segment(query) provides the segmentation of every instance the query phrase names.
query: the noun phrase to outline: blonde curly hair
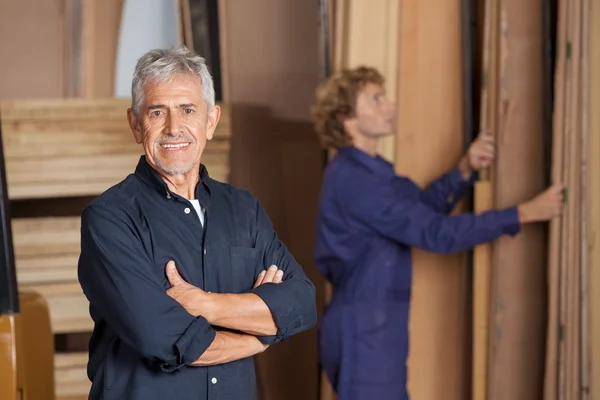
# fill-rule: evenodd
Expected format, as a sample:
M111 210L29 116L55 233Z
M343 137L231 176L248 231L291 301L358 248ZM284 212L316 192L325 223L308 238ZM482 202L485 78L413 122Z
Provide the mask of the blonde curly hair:
M315 129L324 148L338 149L352 145L352 138L344 129L344 119L355 116L357 96L364 86L370 83L383 85L385 81L381 73L373 67L360 66L355 68L342 70L320 84L316 90L316 101L311 110Z

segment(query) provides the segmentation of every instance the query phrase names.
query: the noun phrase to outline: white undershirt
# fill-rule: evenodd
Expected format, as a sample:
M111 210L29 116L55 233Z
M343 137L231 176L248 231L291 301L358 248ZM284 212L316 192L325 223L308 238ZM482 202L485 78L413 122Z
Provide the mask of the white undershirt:
M195 209L200 221L201 225L204 226L204 211L199 202L199 200L195 199L197 200L189 200Z

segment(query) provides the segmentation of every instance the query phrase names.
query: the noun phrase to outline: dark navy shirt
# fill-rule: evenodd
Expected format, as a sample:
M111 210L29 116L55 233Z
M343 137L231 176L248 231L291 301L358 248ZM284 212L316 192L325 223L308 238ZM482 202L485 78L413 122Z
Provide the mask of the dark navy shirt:
M326 168L320 200L316 236L315 261L322 274L333 286L333 295L320 326L320 361L337 391L338 398L390 400L408 399L406 388L406 362L409 350L408 327L412 277L412 247L436 253L450 253L463 251L505 235L514 235L521 231L516 208L489 211L478 215L468 213L454 216L448 215L465 192L478 177L474 174L466 181L458 169L454 169L423 189L406 177L396 175L392 165L379 156L373 157L354 147L347 147L340 150Z
M258 338L267 344L286 340L289 336L311 328L316 322L315 288L283 243L279 240L265 211L251 193L211 179L205 167L201 167L201 183L197 186L196 195L205 211L204 227L191 203L168 189L166 184L142 156L134 174L108 190L87 206L82 215L81 252L78 269L80 283L90 303L90 313L95 323L89 351L88 376L92 383L90 399L147 400L159 399L188 400L240 400L256 398L255 370L252 357L211 367L193 367L187 365L200 357L213 341L218 327L212 326L202 316L195 318L165 292L171 287L164 272L168 260L174 260L182 277L192 285L212 293L254 293L267 303L278 328L276 336ZM268 283L252 289L259 272L273 264L284 270L284 281L279 284Z

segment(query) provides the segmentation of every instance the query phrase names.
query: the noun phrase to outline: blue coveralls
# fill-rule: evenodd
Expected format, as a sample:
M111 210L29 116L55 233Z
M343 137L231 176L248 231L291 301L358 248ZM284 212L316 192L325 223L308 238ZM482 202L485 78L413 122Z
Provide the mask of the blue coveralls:
M325 170L318 215L315 255L316 264L325 277L333 286L333 297L324 314L319 330L319 355L321 363L336 391L338 400L408 400L406 385L406 363L409 348L408 339L409 306L411 291L411 246L438 253L461 252L505 234L516 235L520 229L516 207L498 211L490 211L477 216L470 214L447 216L462 195L475 181L476 175L465 181L458 169L454 169L423 190L407 178L395 175L393 166L380 157L373 157L353 146L341 149Z

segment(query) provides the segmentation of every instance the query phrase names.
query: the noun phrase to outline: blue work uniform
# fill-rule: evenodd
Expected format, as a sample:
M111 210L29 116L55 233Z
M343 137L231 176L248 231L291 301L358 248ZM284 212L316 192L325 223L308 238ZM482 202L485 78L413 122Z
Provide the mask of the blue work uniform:
M466 250L482 243L491 241L505 234L516 235L520 229L517 209L493 210L479 215L465 214L454 216L448 215L464 193L476 180L476 174L466 181L458 169L454 169L423 190L408 178L396 175L392 165L380 157L373 157L354 147L346 147L341 149L325 170L317 224L315 260L320 271L333 286L333 297L324 314L319 330L319 345L320 361L336 391L338 400L408 400L406 385L406 363L408 355L408 328L412 273L411 260L411 246L437 253L451 253Z

